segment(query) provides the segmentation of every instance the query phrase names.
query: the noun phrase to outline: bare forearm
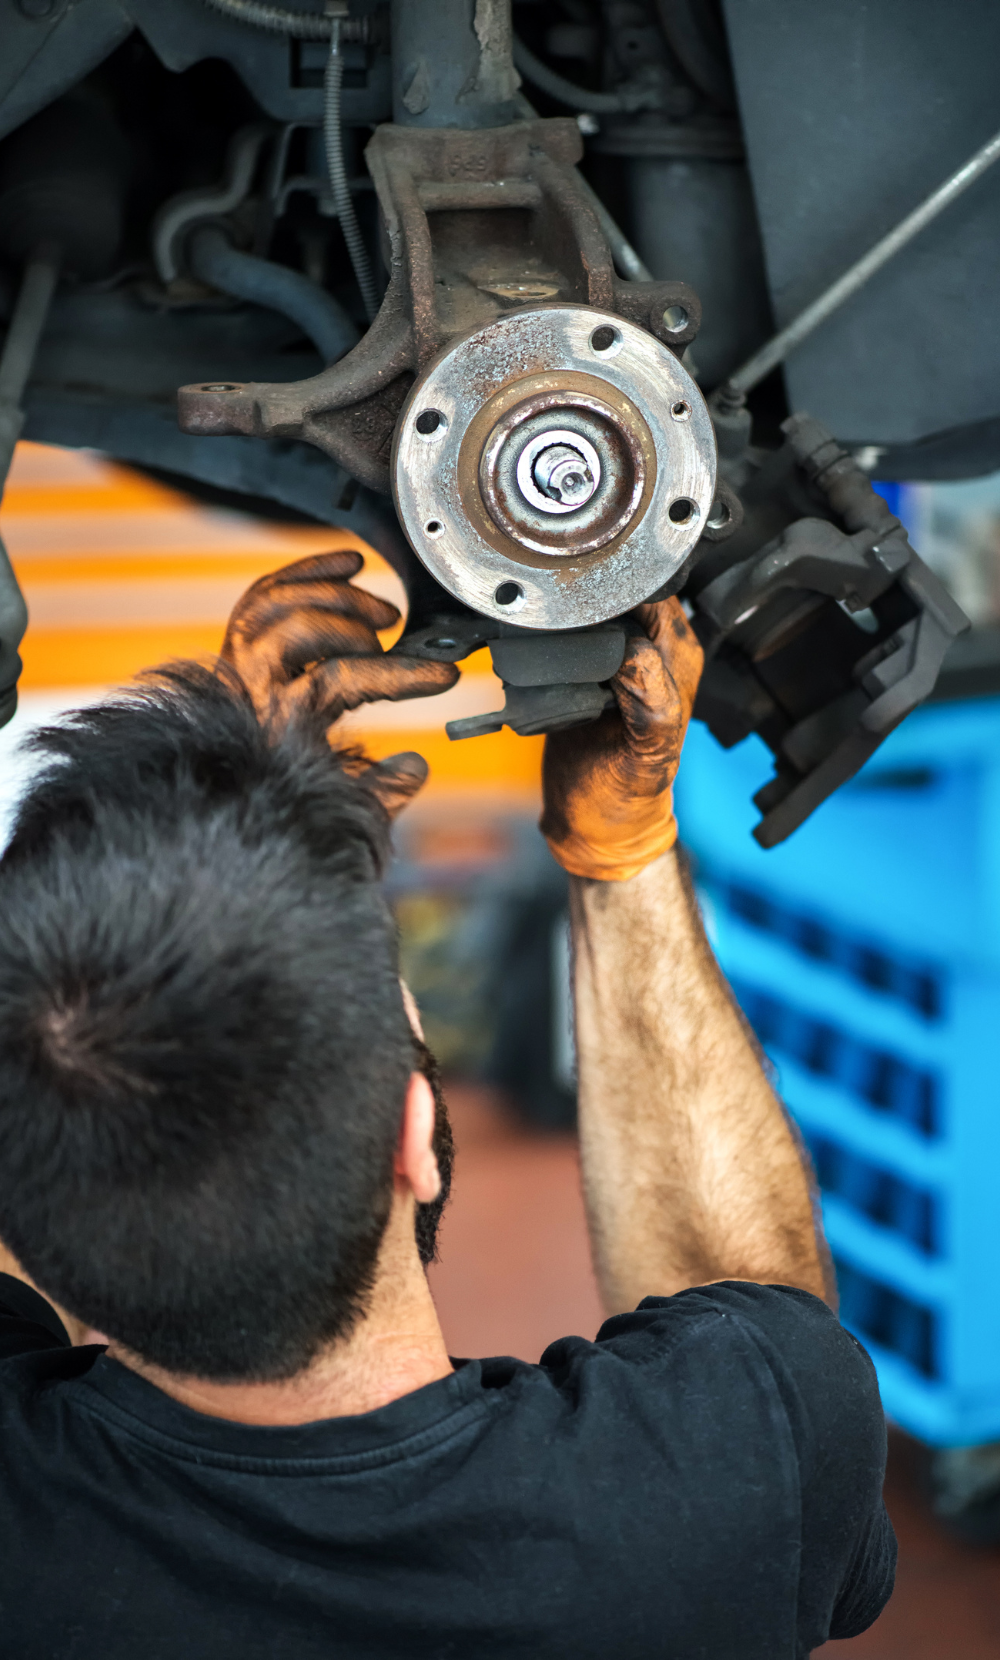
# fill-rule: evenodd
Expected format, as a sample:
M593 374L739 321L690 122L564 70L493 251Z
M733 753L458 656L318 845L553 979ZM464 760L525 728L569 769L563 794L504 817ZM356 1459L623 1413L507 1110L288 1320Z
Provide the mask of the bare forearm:
M584 1188L597 1271L608 1311L632 1308L642 1297L726 1278L793 1284L825 1296L825 1274L816 1237L809 1182L783 1108L766 1080L752 1042L709 951L679 856L670 852L626 883L571 879L581 1152Z

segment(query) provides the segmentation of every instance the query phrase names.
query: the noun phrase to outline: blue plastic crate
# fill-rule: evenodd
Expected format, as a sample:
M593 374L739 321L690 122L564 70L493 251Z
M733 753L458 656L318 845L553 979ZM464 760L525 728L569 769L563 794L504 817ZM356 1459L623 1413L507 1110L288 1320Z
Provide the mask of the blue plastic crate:
M676 792L682 838L697 858L699 882L719 959L778 1073L781 1091L810 1148L822 1188L827 1233L837 1266L843 1320L862 1338L876 1363L886 1410L903 1427L933 1445L958 1445L1000 1440L1000 1080L996 1058L1000 1028L1000 699L925 707L909 718L862 771L782 846L764 852L749 834L758 816L749 798L771 773L770 756L756 738L726 754L697 722L689 733Z

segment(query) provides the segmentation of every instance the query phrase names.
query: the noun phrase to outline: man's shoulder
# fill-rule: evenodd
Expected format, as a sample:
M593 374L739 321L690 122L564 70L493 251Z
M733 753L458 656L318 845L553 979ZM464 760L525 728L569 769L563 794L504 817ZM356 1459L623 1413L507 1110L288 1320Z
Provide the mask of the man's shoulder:
M635 1309L606 1319L593 1343L570 1339L551 1345L542 1358L542 1367L558 1365L560 1361L612 1358L625 1364L645 1367L679 1358L693 1345L727 1350L753 1347L769 1367L777 1363L781 1372L806 1383L814 1372L818 1379L831 1366L848 1371L864 1384L874 1386L874 1371L866 1353L825 1302L807 1291L787 1285L728 1280L689 1288L669 1296L648 1296Z
M784 1551L796 1555L801 1629L811 1649L833 1636L855 1636L876 1617L892 1590L895 1542L881 1499L886 1449L885 1423L874 1367L863 1348L819 1297L789 1286L728 1281L643 1300L634 1311L608 1319L593 1344L570 1339L547 1349L540 1370L586 1427L587 1466L598 1469L613 1448L618 1454L633 1500L662 1473L676 1509L679 1501L691 1538L709 1542L715 1560L740 1561L740 1540L748 1528L767 1560L779 1561Z
M885 1461L885 1425L875 1368L863 1345L842 1325L831 1307L810 1292L791 1286L728 1281L680 1294L705 1312L711 1306L721 1317L719 1343L724 1346L736 1329L757 1349L769 1372L793 1430L800 1455L807 1462L824 1457L823 1449L841 1444L844 1437L857 1449L862 1460Z
M844 1327L829 1304L806 1289L784 1284L766 1284L741 1280L727 1280L687 1290L672 1298L646 1298L637 1312L662 1310L671 1304L684 1309L684 1318L690 1321L713 1316L719 1320L715 1335L721 1344L735 1339L735 1332L750 1336L770 1362L777 1362L784 1377L793 1376L805 1385L814 1378L818 1384L833 1370L847 1374L863 1389L877 1391L874 1367L862 1344Z
M776 1427L780 1419L806 1472L823 1464L830 1448L847 1439L863 1466L884 1458L884 1419L874 1369L868 1355L822 1299L791 1286L726 1281L687 1289L670 1297L648 1296L635 1310L607 1319L593 1343L570 1337L548 1347L537 1372L572 1404L584 1393L619 1405L623 1418L643 1416L643 1401L669 1409L678 1423L687 1418L706 1429L717 1419L722 1433L734 1410L753 1408Z

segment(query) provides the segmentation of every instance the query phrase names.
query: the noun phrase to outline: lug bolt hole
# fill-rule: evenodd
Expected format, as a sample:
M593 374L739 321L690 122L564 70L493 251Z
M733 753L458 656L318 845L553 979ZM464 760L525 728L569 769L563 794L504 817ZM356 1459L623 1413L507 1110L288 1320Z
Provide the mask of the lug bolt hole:
M720 529L729 524L732 516L729 506L722 498L715 498L707 522L708 527L712 529Z
M622 345L622 337L619 330L610 325L601 325L594 330L590 337L590 345L596 355L607 358L616 355Z
M445 527L441 521L437 519L429 519L425 525L425 532L429 537L434 538L439 537L443 532Z
M508 611L520 608L524 601L525 595L521 585L513 581L505 581L496 588L494 595L494 602L501 608Z
M683 332L689 325L689 314L685 307L678 304L673 304L665 308L662 314L662 322L668 332L675 335Z
M417 416L414 424L417 432L422 438L429 439L442 437L448 427L448 420L441 411L429 408L421 411Z
M671 416L677 421L686 421L690 418L691 412L691 406L685 401L681 400L674 403L671 407Z
M689 523L697 514L698 510L696 504L688 498L678 498L672 502L668 511L670 520L674 523L680 525Z

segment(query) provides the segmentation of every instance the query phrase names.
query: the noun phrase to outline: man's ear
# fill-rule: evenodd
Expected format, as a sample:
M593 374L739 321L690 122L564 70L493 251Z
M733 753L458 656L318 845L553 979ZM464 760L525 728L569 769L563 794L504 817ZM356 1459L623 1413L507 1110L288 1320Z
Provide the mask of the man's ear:
M430 1203L437 1198L441 1187L441 1179L433 1144L435 1121L435 1102L429 1083L422 1073L412 1072L408 1084L394 1166L397 1184L404 1183L413 1193L418 1203Z
M371 789L390 818L395 819L419 791L428 778L429 768L425 759L416 752L401 752L371 765L362 775L364 783Z

